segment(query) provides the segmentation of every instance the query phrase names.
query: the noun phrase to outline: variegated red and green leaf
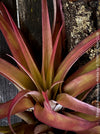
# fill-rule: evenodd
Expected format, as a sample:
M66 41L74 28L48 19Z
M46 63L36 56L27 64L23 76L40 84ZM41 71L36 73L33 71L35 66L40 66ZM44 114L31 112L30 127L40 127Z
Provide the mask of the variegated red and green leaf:
M23 64L21 65L23 65L27 68L28 68L27 65L27 64L21 50L19 46L19 44L13 30L11 28L5 20L1 14L0 15L0 29L2 32L5 38L12 53L14 57L17 57L15 58Z
M50 127L44 124L39 124L41 125L37 125L34 130L34 134L46 133L50 128Z
M56 71L61 62L62 58L62 50L65 46L65 24L64 17L62 9L62 5L61 0L53 0L54 6L54 19L52 28L52 32L53 46L55 45L56 39L59 31L63 24L63 26L62 31L61 31L58 42L57 47L58 45L56 52L54 66L54 70Z
M13 27L11 25L11 23L7 14L8 11L7 10L4 4L2 4L4 3L0 1L0 13L4 18L9 25L9 26Z
M47 81L47 87L49 87L49 89L52 84L53 77L54 71L54 62L56 59L55 58L57 47L59 40L59 39L63 25L62 25L59 31L54 45L52 53L50 60L50 64L49 65L47 74L47 78L46 83Z
M16 67L4 60L0 58L0 74L4 75L4 76L14 83L16 85L22 89L25 90L26 89L33 90L34 84L30 78L23 72Z
M54 72L55 72L59 65L61 61L62 55L61 57L62 48L65 42L65 36L64 27L65 29L64 24L64 19L62 8L61 0L53 0L54 8L54 19L52 29L52 33L53 45L53 49L52 54L50 60L49 67L47 73L47 80L46 78L47 83L47 87L50 88Z
M50 24L49 17L48 9L47 4L47 0L42 0L42 46L43 44L42 49L42 73L44 81L44 83L45 83L47 72L49 65L52 52L52 45L53 47L52 42L52 37Z
M98 41L100 40L100 30L98 30L86 38L81 42L69 53L61 64L59 68L58 69L57 73L54 80L55 81L63 80L65 77L67 73L74 63L83 55L86 51L87 50L91 47ZM98 36L97 34L98 32Z
M10 104L8 111L8 116L7 114L9 126L10 127L12 132L15 133L11 125L10 116L12 115L13 111L16 106L17 104L18 106L18 103L22 100L23 100L24 97L30 95L34 98L34 101L35 99L37 103L38 102L40 101L40 103L42 98L40 93L36 91L22 90L24 91L20 91L15 97ZM32 102L31 108L35 106L34 105ZM28 99L29 99L29 98L28 97ZM19 110L19 112L20 112L20 111Z
M12 113L11 114L13 115L17 113L22 112L32 107L34 107L34 105L30 99L26 97L23 98L23 99L19 101L15 108L14 108ZM7 102L2 104L1 102L0 107L0 119L7 117L7 116L9 109L10 106L13 101L14 100L11 100Z
M67 93L75 97L82 93L83 92L93 87L97 84L97 69L94 70L89 72L78 77L77 77L71 81L67 84L64 85L64 89L63 92ZM100 74L98 74L98 79L99 77L98 82L100 82ZM100 72L100 68L98 68L98 72Z
M91 71L97 68L98 67L100 67L100 56L99 54L97 59L97 56L86 64L78 69L75 73L74 73L68 78L67 79L65 82L66 85L69 81L70 81L79 76Z
M48 125L49 126L60 129L68 131L81 131L86 130L90 128L94 127L99 123L97 122L92 122L85 120L81 118L79 120L79 118L77 119L66 116L63 115L55 112L51 110L47 109L47 107L44 107L44 108L38 104L36 104L34 109L34 113L37 119L42 122Z
M13 127L16 133L19 134L28 134L26 133L30 134L33 134L34 128L34 124L31 124L31 125L21 122L22 123L13 124ZM1 126L3 127L0 127L0 132L3 134L12 134L12 133L9 127L5 126Z
M82 118L89 121L96 121L100 120L100 116L95 115L97 116L94 115L90 115L78 112L72 112L71 114L67 112L67 113L64 112L65 115L69 115L70 116L74 115L78 117Z
M35 81L39 83L37 84L41 86L42 84L42 79L39 71L32 57L31 56L29 51L18 29L10 15L6 8L6 7L3 6L6 13L8 17L9 21L11 25L11 28L5 20L1 14L0 17L0 29L2 32L6 40L11 51L13 55L16 59L19 62L29 71L31 72L34 80ZM4 15L5 17L5 14Z
M85 133L92 134L100 134L100 125L98 126L97 126L86 131L79 132L76 134L87 134Z
M33 108L28 111L21 112L14 114L17 116L27 123L28 124L33 124L33 126L35 126L37 122L34 118L34 116L32 110Z
M100 116L100 108L97 108L91 105L81 101L75 98L70 95L63 93L61 95L60 93L57 97L57 102L62 105L62 106L70 109L78 112L85 113L91 115L95 115L96 117L97 111L99 116Z

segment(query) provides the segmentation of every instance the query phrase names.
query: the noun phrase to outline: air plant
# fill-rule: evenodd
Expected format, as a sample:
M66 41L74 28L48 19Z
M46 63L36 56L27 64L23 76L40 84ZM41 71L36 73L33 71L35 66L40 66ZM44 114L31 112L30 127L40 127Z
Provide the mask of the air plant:
M16 87L18 87L19 92L13 99L3 104L0 104L0 119L7 117L8 118L8 122L10 129L4 127L0 127L0 131L3 133L27 133L32 134L30 133L38 134L52 129L53 128L59 129L67 131L72 131L78 134L85 133L87 132L91 134L93 133L97 134L100 128L100 108L91 105L82 101L85 97L97 83L96 78L97 66L99 72L100 70L100 57L98 54L98 58L95 58L91 61L82 67L68 78L66 76L70 69L77 60L90 48L97 43L100 39L100 30L98 30L86 38L81 42L62 60L61 55L61 49L58 48L63 46L65 37L64 30L64 19L62 9L61 0L53 0L54 10L54 19L52 27L52 31L51 29L47 4L47 0L42 0L42 59L42 63L41 70L39 70L24 41L18 29L10 15L8 11L2 2L0 2L0 12L1 10L0 19L0 29L2 32L11 51L13 56L7 55L11 58L17 63L17 67L8 62L1 58L0 59L0 74L4 76L14 83ZM10 119L11 115L13 115L15 114L24 120L27 123L23 123L16 124L12 127ZM42 122L39 126L37 122ZM100 77L100 73L98 75L99 79ZM100 78L98 81L100 84ZM95 64L98 63L98 66Z

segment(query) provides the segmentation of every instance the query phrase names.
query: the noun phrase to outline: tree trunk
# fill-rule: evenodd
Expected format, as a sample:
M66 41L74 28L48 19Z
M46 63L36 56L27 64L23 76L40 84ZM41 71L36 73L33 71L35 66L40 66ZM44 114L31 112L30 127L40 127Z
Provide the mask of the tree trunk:
M62 0L64 16L65 17L66 35L66 46L69 53L77 44L88 36L95 31L100 28L100 1L96 0ZM90 60L94 58L97 54L96 49L97 51L97 43L96 45L87 51L76 63L72 68L71 71L71 73L76 70L80 67L85 64ZM91 104L95 99L96 101L98 96L100 99L100 86L96 86L89 94L85 100L83 100ZM98 52L100 55L100 44L98 48Z

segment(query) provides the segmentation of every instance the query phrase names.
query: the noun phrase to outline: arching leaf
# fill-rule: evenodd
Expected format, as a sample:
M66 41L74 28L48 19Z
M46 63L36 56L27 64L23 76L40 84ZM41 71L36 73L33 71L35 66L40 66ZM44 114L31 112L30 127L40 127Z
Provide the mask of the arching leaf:
M79 118L81 119L77 119L65 116L61 114L57 113L53 111L51 111L45 107L44 108L42 107L38 104L35 105L34 113L37 119L42 122L52 127L68 131L81 131L86 130L93 127L98 125L98 122L90 122L86 120Z
M75 97L82 93L83 92L93 87L97 84L97 69L96 69L92 71L82 75L74 79L64 86L64 90L63 91ZM100 73L98 73L98 79L99 77L98 82L100 82ZM100 72L100 68L98 68L98 72Z
M98 116L100 116L100 108L95 107L91 105L81 101L67 94L63 93L61 95L60 93L57 97L57 102L63 106L63 107L68 108L75 111L88 114L91 115L97 116L96 115L98 111Z

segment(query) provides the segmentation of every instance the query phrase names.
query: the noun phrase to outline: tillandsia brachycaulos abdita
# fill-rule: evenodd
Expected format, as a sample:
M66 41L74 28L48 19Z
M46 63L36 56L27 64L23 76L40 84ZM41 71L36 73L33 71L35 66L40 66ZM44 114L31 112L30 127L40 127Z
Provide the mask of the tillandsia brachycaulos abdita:
M17 67L13 65L4 59L0 58L0 74L7 78L17 86L19 91L15 98L3 104L0 104L0 119L7 117L8 119L9 129L5 127L0 127L0 132L8 134L13 133L22 134L26 133L31 134L38 134L43 132L47 132L49 130L54 128L63 130L76 132L78 134L82 134L86 133L91 134L100 134L100 108L93 106L82 101L85 97L97 83L96 78L96 72L97 68L96 63L98 63L98 71L100 71L100 55L98 55L98 58L95 58L85 65L77 70L74 74L67 78L66 76L70 69L77 60L90 48L97 43L100 39L100 29L93 33L82 41L62 60L61 57L61 51L58 46L62 47L65 38L64 29L64 18L63 16L61 0L53 0L54 10L54 19L52 29L50 25L48 9L47 4L47 0L41 0L42 6L42 63L41 70L39 70L24 41L18 29L8 11L2 2L0 2L0 12L1 10L0 19L0 29L5 38L8 45L11 51L13 56L8 55L17 63ZM12 127L10 119L11 115L13 115L15 114L24 120L27 123L20 123L20 125L17 124ZM33 110L29 111L26 109L31 109L29 108L33 108ZM39 126L37 122L42 122ZM60 106L60 109L54 106ZM100 74L99 72L98 78L100 78ZM98 111L98 117L96 115ZM100 79L98 82L100 83ZM36 118L35 120L34 115Z

